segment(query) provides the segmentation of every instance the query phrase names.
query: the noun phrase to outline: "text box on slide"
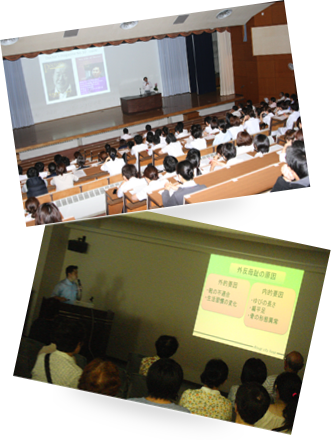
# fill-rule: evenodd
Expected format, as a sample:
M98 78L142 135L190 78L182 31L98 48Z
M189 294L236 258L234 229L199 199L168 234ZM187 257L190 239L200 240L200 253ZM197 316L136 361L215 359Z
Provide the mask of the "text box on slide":
M284 356L301 285L304 272L303 270L223 256L211 255L201 296L194 328L193 335L206 339L249 350L282 359Z

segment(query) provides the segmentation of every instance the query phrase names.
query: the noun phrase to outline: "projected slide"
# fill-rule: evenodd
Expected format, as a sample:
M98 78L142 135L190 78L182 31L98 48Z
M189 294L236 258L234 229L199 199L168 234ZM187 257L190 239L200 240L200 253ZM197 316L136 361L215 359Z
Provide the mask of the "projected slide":
M211 255L203 288L193 333L195 336L260 353L282 359L284 358L286 348L304 271L285 267L215 255Z
M39 55L39 59L41 70L46 103L49 104L72 100L103 93L110 92L107 72L104 54L104 48L89 48L85 49L75 50L47 55L43 54Z

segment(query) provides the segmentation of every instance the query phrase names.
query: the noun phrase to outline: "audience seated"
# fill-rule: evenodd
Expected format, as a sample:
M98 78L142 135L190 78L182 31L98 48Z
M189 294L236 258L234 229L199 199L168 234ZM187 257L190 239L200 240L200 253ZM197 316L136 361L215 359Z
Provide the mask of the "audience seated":
M57 206L53 203L46 202L46 203L41 204L37 209L35 217L35 225L40 225L61 222L62 220L62 216Z
M150 367L153 363L161 358L169 358L173 356L176 352L179 346L179 344L176 337L165 335L161 335L155 343L156 355L152 357L147 357L142 359L141 366L140 364L139 374L146 376Z
M183 381L183 371L180 365L171 358L161 358L154 362L149 368L146 381L147 382L148 396L144 398L129 398L128 400L146 404L189 413L189 410L184 407L177 404L178 392Z
M275 403L269 405L269 408L263 417L255 423L255 427L271 430L276 430L287 433L291 433L302 383L301 379L297 374L290 372L284 372L277 377L275 381L274 387L276 394Z
M124 165L125 167L125 162L123 158L118 158L117 155L117 150L114 148L110 148L109 154L100 168L103 171L108 172L111 176L121 174L121 172Z
M143 143L143 137L139 134L134 137L134 145L131 150L131 154L136 157L136 166L138 170L139 168L139 153L145 150L148 150L148 145L145 143Z
M28 214L26 215L25 220L27 222L33 219L35 219L36 215L36 212L40 204L38 199L35 197L29 197L25 202L25 207Z
M165 153L171 156L178 157L184 155L184 152L183 152L181 143L178 141L173 133L169 132L169 133L166 138L166 144L160 151L161 154L165 154Z
M258 119L254 110L249 110L243 120L243 123L244 131L246 131L251 135L255 134L259 132L260 132L260 121L259 117Z
M255 358L250 358L244 363L240 379L242 384L249 382L256 382L262 385L267 377L267 369L265 363L261 359ZM229 391L228 398L232 403L233 407L235 405L236 394L240 385L233 385Z
M37 197L41 195L46 194L48 193L47 184L47 182L39 176L39 174L36 168L34 167L30 167L27 171L27 176L28 178L26 182L22 187L22 193L27 193L27 197Z
M255 157L262 156L266 153L268 153L269 152L270 144L269 138L264 134L258 134L254 137L253 142L253 146L254 150L256 153Z
M207 148L207 144L206 139L202 137L202 130L201 125L197 124L193 124L191 128L191 136L192 138L187 142L185 146L187 149L194 148L199 149L197 150L202 150Z
M129 135L129 130L126 128L123 129L123 135L122 133L121 139L125 140L129 140L130 139L134 137L130 134Z
M145 200L147 199L147 195L155 190L162 188L164 188L164 185L167 181L167 179L163 177L159 178L159 173L156 167L151 164L145 168L143 175L147 183L147 186L146 186L136 194L137 199L140 201Z
M284 190L298 189L310 186L306 156L304 145L304 142L297 140L292 143L292 145L287 147L286 152L286 159L285 157L286 164L282 166L281 171L281 176L277 180L270 192L286 191Z
M57 175L56 170L56 166L57 166L55 162L50 162L48 165L48 169L49 173L46 178L50 178L55 176Z
M77 166L78 166L77 170L86 169L84 168L89 168L89 165L85 165L86 161L86 157L83 154L79 153L77 157Z
M79 178L72 173L70 172L66 172L66 167L64 163L58 163L56 169L57 176L53 177L50 183L52 185L56 186L56 191L62 191L73 187L75 182L79 180Z
M227 143L233 139L233 137L231 133L228 129L228 125L226 120L225 119L221 119L220 121L219 119L219 132L215 137L213 142L213 146L215 146L219 145L223 143Z
M117 196L121 199L124 195L124 193L132 189L137 189L138 192L141 189L146 186L146 182L144 178L138 178L138 173L135 165L131 164L127 164L122 167L121 173L123 178L123 182L120 185L117 190Z
M42 353L38 357L35 365L32 371L32 379L39 381L51 383L62 386L68 387L77 388L79 379L82 373L82 369L77 365L74 356L79 353L83 344L85 336L85 330L82 324L78 321L71 319L63 318L58 320L57 324L54 331L54 342L57 349L53 352L49 354ZM48 376L47 363L49 359L49 367L50 377Z
M199 150L195 148L191 148L188 152L186 156L186 160L190 161L191 165L192 164L194 171L194 178L203 174L203 170L200 168L201 156L200 152Z
M188 130L186 129L184 129L184 123L179 121L175 127L175 135L177 139L182 138L188 136Z
M188 389L183 393L179 403L182 406L188 409L191 413L207 417L230 421L232 418L232 403L221 394L219 387L227 380L228 374L228 367L225 362L219 359L212 359L207 363L204 371L201 375L201 381L204 385L199 389Z
M249 382L240 386L237 392L235 402L236 423L251 426L255 426L255 423L263 417L268 409L270 404L269 396L265 388L257 382Z
M237 155L241 155L245 153L250 152L254 150L253 143L253 138L248 132L244 131L240 131L237 135L236 140Z
M228 130L231 134L233 140L237 138L237 134L240 132L244 131L244 128L242 124L241 125L241 120L240 118L233 115L232 114L229 118L229 122L230 126L229 126Z
M167 178L172 177L176 175L176 168L178 161L176 157L171 156L167 155L163 160L163 165L165 172L162 174L163 178Z
M78 382L78 389L81 390L114 397L116 396L121 385L121 381L119 371L115 365L109 361L105 361L100 358L96 358L85 366Z
M218 168L225 167L226 165L230 166L233 164L237 163L236 153L237 155L236 147L232 144L234 143L225 143L217 146L216 150L217 154L216 155L210 162L211 168L210 166L210 171L212 171Z
M194 170L192 165L187 159L178 163L176 169L179 179L181 184L173 184L169 182L165 184L165 190L162 194L163 206L168 207L178 205L183 205L183 200L185 195L207 188L206 185L199 185L195 183L194 178Z

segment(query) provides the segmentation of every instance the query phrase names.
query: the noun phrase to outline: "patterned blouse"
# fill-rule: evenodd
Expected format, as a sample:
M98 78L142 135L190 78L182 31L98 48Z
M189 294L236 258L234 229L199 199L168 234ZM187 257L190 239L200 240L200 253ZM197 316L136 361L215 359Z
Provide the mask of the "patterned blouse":
M231 401L224 397L218 390L214 390L204 386L200 389L194 390L189 389L184 392L179 402L179 405L183 406L190 410L191 413L204 416L228 421L232 421L232 405Z
M139 374L146 376L147 376L148 370L153 363L158 360L159 360L159 357L157 356L153 356L155 357L147 357L142 359L141 364L139 371Z

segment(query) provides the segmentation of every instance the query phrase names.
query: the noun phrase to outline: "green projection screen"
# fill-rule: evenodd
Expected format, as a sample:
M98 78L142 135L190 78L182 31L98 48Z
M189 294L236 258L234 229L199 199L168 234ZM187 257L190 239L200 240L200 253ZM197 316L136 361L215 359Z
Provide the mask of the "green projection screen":
M216 255L211 255L204 283L194 328L193 335L199 337L271 356L280 359L284 358L286 348L304 272L303 270L295 269L257 262Z

